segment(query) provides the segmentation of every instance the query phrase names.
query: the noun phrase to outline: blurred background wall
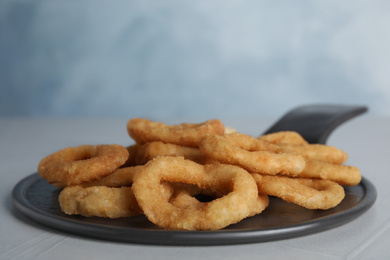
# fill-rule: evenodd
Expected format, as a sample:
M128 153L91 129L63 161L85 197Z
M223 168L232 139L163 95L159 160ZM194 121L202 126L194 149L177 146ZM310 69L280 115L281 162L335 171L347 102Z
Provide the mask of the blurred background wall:
M156 1L144 0L122 1L82 0L0 0L0 116L5 117L190 117L208 118L278 116L294 106L313 103L328 103L368 105L372 115L390 116L390 2L382 0L362 1L247 0L235 1Z

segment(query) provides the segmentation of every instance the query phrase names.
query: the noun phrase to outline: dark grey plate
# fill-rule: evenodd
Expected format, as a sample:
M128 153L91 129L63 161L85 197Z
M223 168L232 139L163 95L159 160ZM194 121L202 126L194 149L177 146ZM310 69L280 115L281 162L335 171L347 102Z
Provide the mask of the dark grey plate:
M239 223L218 231L168 231L159 228L147 220L146 216L141 216L117 219L87 218L79 216L69 216L61 212L57 198L60 190L49 184L36 173L23 179L14 187L13 198L16 208L35 221L49 227L68 233L105 240L134 243L161 245L188 245L197 246L243 244L285 239L316 233L336 227L351 221L365 212L374 204L377 194L376 190L372 183L364 178L359 185L352 187L345 187L346 197L337 207L329 210L309 210L291 203L287 203L277 198L270 197L270 204L266 210L260 214L243 220Z

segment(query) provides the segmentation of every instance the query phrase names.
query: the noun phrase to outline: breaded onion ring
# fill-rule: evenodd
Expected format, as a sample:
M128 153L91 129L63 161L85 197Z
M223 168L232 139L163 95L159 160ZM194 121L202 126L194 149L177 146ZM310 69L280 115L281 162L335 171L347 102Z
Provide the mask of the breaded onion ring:
M81 183L80 186L84 187L99 186L115 187L130 186L132 185L134 177L140 170L143 166L131 166L133 167L128 167L120 168L116 170L111 174L96 180Z
M296 178L292 178L284 176L276 176L252 174L258 186L259 191L269 195L278 197L284 200L301 206L310 209L321 209L323 210L332 208L338 205L346 195L342 186L334 182L327 180Z
M120 167L126 167L137 166L138 164L136 162L136 158L140 145L134 144L130 145L125 148L128 150L129 155L128 160Z
M161 142L151 142L143 145L139 145L137 153L135 159L134 159L136 164L141 165L156 157L161 156L182 156L187 159L200 163L203 163L205 160L205 156L201 153L199 149L194 147L181 146L181 145L165 143Z
M278 131L280 132L276 132L259 136L258 139L266 141L270 143L277 144L300 144L298 145L304 144L308 144L308 143L298 132L292 131Z
M130 217L142 214L142 211L138 204L130 187L113 188L102 186L97 186L85 188L78 186L72 186L70 187L66 187L59 193L59 202L61 209L65 214L72 215L81 215L87 217L100 217L109 218Z
M348 154L341 150L335 147L327 145L321 144L310 144L306 141L303 138L299 133L292 131L282 131L260 136L257 138L260 140L266 141L273 144L277 144L280 148L286 151L296 152L296 153L300 154L306 158L337 164L341 164L345 162L348 158Z
M354 186L360 183L362 177L360 171L357 167L353 166L343 165L338 165L319 161L313 160L306 160L306 164L304 170L296 177L305 178L313 178L317 179L330 180L346 186Z
M225 129L224 134L227 134L234 133L238 132L235 128L227 126L225 126Z
M203 137L199 145L199 150L210 158L219 162L229 164L240 166L248 171L253 172L272 175L281 174L291 176L295 176L301 172L305 166L305 160L301 155L285 152L277 146L244 134L234 133L223 136L213 135L208 135Z
M319 144L306 144L300 145L282 144L278 144L281 148L295 152L301 155L306 158L319 161L335 164L343 164L348 158L348 154L341 150L335 147L327 145Z
M201 165L181 157L157 157L148 162L142 170L135 176L132 188L139 205L143 210L148 219L155 224L165 229L180 230L216 230L221 229L231 224L236 223L253 214L252 208L259 197L256 183L249 173L241 168L235 166L218 164L212 165ZM159 190L160 181L181 182L191 184L195 184L202 188L212 188L224 190L230 188L231 192L220 198L207 203L202 203L199 208L189 207L190 208L176 207L157 192L153 193L154 190Z
M206 134L214 134L223 135L225 130L223 123L219 120L209 120L203 123L184 123L177 125L167 125L163 123L151 121L143 118L134 118L128 121L127 128L129 135L134 139L137 144L144 144L149 142L158 141L186 146L197 147L202 136Z
M73 185L77 185L83 182L97 179L110 174L127 161L129 153L126 148L120 145L83 145L76 147L68 147L54 153L42 159L38 166L38 172L42 178L59 187L63 187Z
M70 186L64 188L59 195L59 202L61 209L65 214L72 215L81 215L85 217L95 217L116 218L136 216L143 213L142 209L139 206L132 190L131 187L117 187L95 186L88 187L74 186ZM173 189L169 183L163 183L159 187L159 192L165 199L169 199L171 197Z

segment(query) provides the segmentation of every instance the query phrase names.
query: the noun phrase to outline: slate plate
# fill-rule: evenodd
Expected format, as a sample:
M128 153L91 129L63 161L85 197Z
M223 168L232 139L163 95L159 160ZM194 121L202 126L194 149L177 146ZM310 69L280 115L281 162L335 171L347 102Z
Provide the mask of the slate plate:
M333 228L353 220L368 210L375 202L377 195L376 189L371 182L364 178L359 185L352 187L345 187L346 197L337 207L329 210L309 210L294 204L285 202L277 198L271 197L270 204L266 210L260 214L246 219L219 231L169 231L158 228L143 215L134 217L117 219L89 218L78 216L69 216L61 212L58 202L59 189L49 184L36 173L23 179L14 187L13 198L16 208L35 221L60 231L81 236L113 241L160 245L190 245L195 246L224 245L254 243L291 238L316 233Z

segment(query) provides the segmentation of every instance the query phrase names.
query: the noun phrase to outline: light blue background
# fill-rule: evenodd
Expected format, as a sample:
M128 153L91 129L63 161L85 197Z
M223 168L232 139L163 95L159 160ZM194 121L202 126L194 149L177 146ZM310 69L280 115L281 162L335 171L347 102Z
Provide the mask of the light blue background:
M11 117L137 117L197 117L210 118L276 116L295 106L311 103L328 103L368 105L372 115L390 116L390 2L381 0L365 1L289 1L285 0L263 1L248 0L234 1L117 1L85 0L70 1L46 0L0 0L0 116Z

